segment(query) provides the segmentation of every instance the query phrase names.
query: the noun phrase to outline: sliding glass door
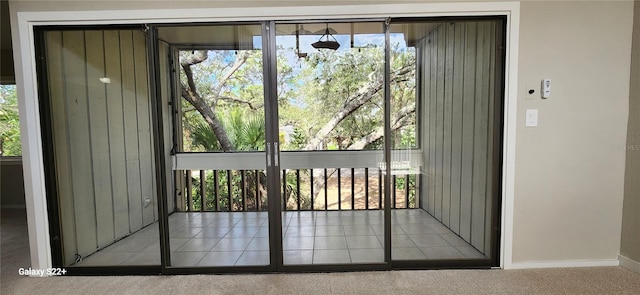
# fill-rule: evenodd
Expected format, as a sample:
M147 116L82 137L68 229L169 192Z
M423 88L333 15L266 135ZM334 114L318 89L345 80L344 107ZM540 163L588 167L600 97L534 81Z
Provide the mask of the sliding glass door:
M276 25L278 113L279 140L281 151L280 175L281 179L283 251L284 266L301 265L385 263L384 246L384 212L383 173L384 151L383 147L384 127L384 45L384 22L281 23Z
M500 176L502 99L502 22L497 19L480 19L435 21L427 20L393 20L390 29L393 36L403 36L403 41L392 37L390 63L391 81L397 80L398 74L411 70L411 78L391 85L391 114L390 118L391 162L392 217L391 221L392 247L392 260L405 265L436 264L463 265L483 265L497 261L497 224Z
M441 266L496 266L501 172L504 22L499 18L399 19L257 22L217 24L158 25L106 30L87 28L41 28L39 52L44 58L40 66L42 92L41 104L47 144L52 146L45 156L50 193L56 197L49 203L56 265L80 269L100 267L105 272L122 267L167 273L354 270Z
M270 208L266 164L266 123L263 66L263 24L243 24L194 26L167 26L158 28L158 48L162 75L160 77L163 96L172 97L173 131L173 176L176 186L169 196L175 196L175 206L167 208L170 267L196 267L267 266L271 264L269 236L269 212Z
M157 187L154 142L159 139L152 132L152 116L147 59L147 41L142 28L111 30L89 28L67 30L48 30L41 33L40 54L47 59L40 66L40 85L40 91L47 95L41 102L47 149L48 188L51 199L50 211L55 262L61 267L160 266Z

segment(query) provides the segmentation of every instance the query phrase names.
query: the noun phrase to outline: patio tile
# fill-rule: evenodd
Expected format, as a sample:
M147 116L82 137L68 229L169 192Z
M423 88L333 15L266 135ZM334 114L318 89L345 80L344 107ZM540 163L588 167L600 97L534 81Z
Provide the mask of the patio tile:
M241 237L239 238L224 238L219 241L210 251L243 251L248 245L251 242L252 238Z
M450 246L440 235L436 234L424 234L420 235L408 235L411 240L419 247L437 247Z
M382 243L378 240L377 236L346 236L347 244L349 249L364 249L362 248L371 249L382 249Z
M340 225L317 225L315 231L315 235L318 236L345 236L344 230L342 226Z
M139 253L135 254L124 261L121 265L160 265L161 261L160 260L160 255L159 251L157 252L149 252Z
M342 216L341 219L341 224L344 225L363 225L370 224L369 219L367 216Z
M375 233L370 225L345 225L344 228L344 233L346 236L365 235L375 235Z
M454 259L465 258L465 256L453 247L420 247L421 250L425 255L427 259Z
M191 238L193 237L202 231L202 228L194 227L191 228L187 227L181 228L183 227L174 228L170 226L170 237L173 238Z
M196 238L221 238L225 236L229 231L232 228L228 227L209 227L205 228L202 228L201 231L194 236Z
M283 243L285 264L338 263L374 263L383 261L384 227L383 212L378 210L364 211L325 211L283 212ZM269 261L268 221L266 212L192 212L171 214L170 220L174 226L170 228L172 260L174 266L193 266L202 260L199 265L266 265ZM402 260L485 258L482 254L423 210L399 209L392 211L392 260ZM122 240L87 258L83 263L99 265L159 265L159 244L157 223L152 225Z
M237 261L235 265L269 265L270 260L269 251L244 251Z
M171 266L180 267L185 267L194 266L209 252L181 252L177 251L175 252L171 252Z
M315 220L315 224L318 225L341 225L342 222L339 216L337 216L330 218L326 218L320 217Z
M132 238L142 238L159 239L159 233L158 224L154 223L143 229L135 233L130 236Z
M353 263L375 263L384 262L384 253L383 249L349 249L350 256Z
M176 251L186 252L187 251L194 251L198 252L203 251L208 251L213 248L220 239L197 239L195 238L188 241L181 246L176 249Z
M229 251L227 252L210 252L205 255L197 264L199 266L230 266L235 264L243 252L241 251Z
M260 226L254 237L269 237L269 230L268 226Z
M426 223L426 227L429 233L437 233L442 234L451 233L451 230L450 230L445 226L441 224L438 222L433 222L435 223L427 224Z
M83 261L77 266L110 266L119 265L137 253L132 252L108 252L100 251L89 256L83 259Z
M487 257L473 247L471 246L465 246L463 247L455 247L456 249L457 250L463 254L466 258L485 258Z
M288 225L291 226L313 226L315 223L315 219L311 217L292 217L289 221Z
M213 220L209 223L208 223L207 227L231 227L238 223L238 220L236 219L225 219L219 218L221 219L211 219Z
M246 237L254 237L260 228L261 227L255 226L239 226L237 225L231 229L225 236L225 238Z
M284 264L312 264L314 251L312 250L285 250L284 252L283 250L284 260Z
M417 247L415 243L410 239L408 235L392 235L392 247L397 248L412 248ZM382 244L383 242L383 237L380 237L380 240Z
M351 263L350 255L348 250L315 250L313 257L313 264L346 264Z
M159 239L145 239L125 238L108 247L100 252L141 252L145 249L153 244L159 243Z
M285 235L285 239L287 237L313 237L315 233L315 227L313 226L289 226L287 230L284 235Z
M346 237L322 237L316 236L314 242L314 249L347 249Z
M188 239L171 239L170 242L170 247L171 251L174 251L188 241L190 240ZM143 252L160 252L160 246L159 242L155 243L148 247L143 250Z
M290 237L283 239L283 249L286 250L300 250L313 249L314 247L314 237Z
M403 233L415 235L416 234L424 234L433 233L433 232L427 225L420 223L413 223L409 224L398 224L399 228L400 228L405 232Z
M453 233L447 233L439 235L444 239L452 246L457 247L462 247L470 245L460 237L457 235Z
M421 260L426 259L426 257L422 251L418 248L393 248L392 251L392 260Z
M255 237L251 241L246 248L246 250L269 250L269 238L263 238Z

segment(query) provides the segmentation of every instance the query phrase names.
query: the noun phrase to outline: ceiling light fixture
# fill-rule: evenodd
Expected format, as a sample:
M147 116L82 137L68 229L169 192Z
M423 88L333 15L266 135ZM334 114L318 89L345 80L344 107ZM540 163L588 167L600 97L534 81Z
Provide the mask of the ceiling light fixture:
M331 33L327 22L327 27L324 33L317 42L311 44L313 48L320 49L324 49L337 50L340 46L340 45L337 41L337 40ZM326 37L326 40L321 40ZM329 38L330 37L334 40L330 40Z

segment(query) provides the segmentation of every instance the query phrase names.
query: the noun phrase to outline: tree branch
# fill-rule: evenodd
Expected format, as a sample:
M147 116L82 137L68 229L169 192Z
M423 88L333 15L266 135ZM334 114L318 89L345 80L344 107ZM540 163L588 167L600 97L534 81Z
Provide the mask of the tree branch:
M236 59L233 65L229 70L219 81L219 82L218 86L214 89L213 93L218 97L220 96L220 93L228 81L234 74L247 60L249 56L249 52L247 51L241 51L236 55Z
M224 151L233 151L234 148L221 122L215 114L214 108L211 108L199 94L196 87L193 76L193 73L191 69L191 62L197 61L197 58L191 58L197 55L193 54L188 58L190 62L181 62L182 67L186 77L188 86L182 85L181 96L194 106L202 116L210 127L214 133Z
M373 98L375 94L382 90L384 86L384 78L379 78L362 87L348 98L343 108L336 112L333 116L316 134L308 143L303 150L315 150L319 145L328 135L334 129L347 117ZM410 64L392 73L390 83L395 83L399 80L404 79L407 74L411 73L414 69L414 64Z
M409 115L416 112L415 103L404 107L396 113L396 116L392 120L391 131L396 131L408 124L411 118ZM369 144L383 137L384 135L384 126L382 126L375 129L375 130L351 144L346 150L360 150L365 148Z
M223 100L235 102L243 104L247 104L246 105L253 110L257 110L263 107L265 105L263 104L255 104L250 101L237 98L233 97L223 96L218 97L218 98Z
M184 58L181 58L181 63L180 63L182 67L187 66L198 64L208 59L207 51L203 50L194 51L194 52L188 56Z
M415 103L404 107L396 113L396 116L390 121L392 122L391 131L396 131L409 124L411 118L410 114L415 113L416 108ZM371 143L376 141L384 136L384 126L381 126L365 136L359 139L350 145L346 150L361 150ZM325 184L324 177L314 178L313 182L314 190L314 196L315 198ZM328 178L336 172L336 169L327 169Z

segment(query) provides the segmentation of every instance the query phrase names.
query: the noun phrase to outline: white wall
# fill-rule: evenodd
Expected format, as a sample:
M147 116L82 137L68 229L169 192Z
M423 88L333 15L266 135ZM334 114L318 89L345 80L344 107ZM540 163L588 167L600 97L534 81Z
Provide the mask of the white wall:
M523 1L521 5L520 42L511 46L519 46L519 60L517 141L516 152L515 196L506 195L506 200L514 199L513 242L513 256L507 257L505 261L513 259L517 266L526 267L571 265L566 261L587 261L586 265L598 259L612 264L619 251L620 241L624 170L624 151L618 148L626 142L626 122L628 114L629 70L633 3L629 1L575 1L563 2ZM24 61L18 40L16 11L51 10L158 8L181 8L209 6L250 5L254 3L242 1L182 3L159 1L121 4L117 2L64 3L38 3L20 1L11 3L14 43L17 65L32 69L27 47ZM537 85L542 78L553 78L553 94L550 100L525 100L526 84ZM25 171L29 176L24 178L28 183L40 174L36 147L32 144L28 149L35 156L27 157ZM540 127L525 129L523 117L526 108L540 109ZM37 224L47 224L36 216L45 210L41 203L28 202L31 230ZM292 11L280 9L276 12L262 8L246 10L246 15L256 19L268 14L281 16ZM315 10L306 12L309 16L321 14L357 14L364 9L335 9L323 11ZM41 231L33 235L32 256L37 249L44 253L47 241L37 240L47 236ZM392 6L367 9L382 15L389 14L391 10L404 8L395 1ZM485 7L497 7L493 4L465 4L459 11L473 11ZM27 185L27 195L32 196L38 193L38 182ZM305 5L335 5L336 2L305 1L296 2ZM270 1L259 5L291 5L295 2ZM21 114L30 113L34 108L31 102L21 107ZM36 122L24 123L23 130L37 127ZM36 257L32 260L41 263L48 257ZM21 98L32 95L32 90L27 90ZM445 5L437 5L432 8L446 10ZM18 84L23 88L22 77L17 77ZM18 69L16 76L22 75L22 69ZM181 12L173 9L166 14ZM409 10L405 13L415 13L415 9ZM364 2L351 0L351 4ZM139 15L149 15L142 10ZM201 15L207 10L198 10Z
M628 111L629 73L633 3L626 1L534 2L526 1L521 4L521 18L519 59L518 114L521 118L518 123L517 135L513 262L526 267L548 262L554 263L605 260L617 260L620 242L625 156L623 147L625 143ZM548 99L526 99L527 84L539 91L540 80L544 78L552 78L552 96ZM524 127L524 112L530 109L539 109L539 128Z
M635 2L634 13L633 46L632 52L631 75L631 82L629 102L630 105L626 152L626 166L625 195L623 212L622 233L622 239L620 253L625 258L621 258L621 264L626 257L630 263L626 266L640 273L640 158L640 1Z

